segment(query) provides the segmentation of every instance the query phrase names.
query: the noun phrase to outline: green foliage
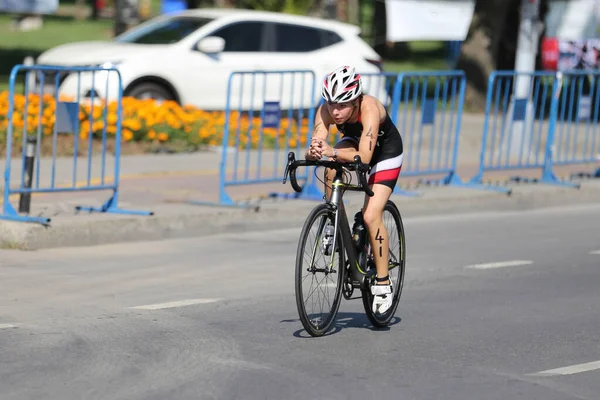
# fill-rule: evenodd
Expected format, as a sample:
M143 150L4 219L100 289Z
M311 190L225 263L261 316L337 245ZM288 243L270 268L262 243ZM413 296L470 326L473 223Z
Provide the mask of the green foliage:
M293 14L306 15L314 3L314 0L242 0L238 2L238 7L264 11L281 12Z

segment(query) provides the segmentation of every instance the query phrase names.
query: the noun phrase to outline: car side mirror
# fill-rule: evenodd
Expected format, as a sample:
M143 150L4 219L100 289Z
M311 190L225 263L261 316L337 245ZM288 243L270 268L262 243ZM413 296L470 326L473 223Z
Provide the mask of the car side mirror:
M209 36L199 41L196 47L201 52L208 54L214 54L219 53L223 51L225 47L225 41L223 38L215 36Z

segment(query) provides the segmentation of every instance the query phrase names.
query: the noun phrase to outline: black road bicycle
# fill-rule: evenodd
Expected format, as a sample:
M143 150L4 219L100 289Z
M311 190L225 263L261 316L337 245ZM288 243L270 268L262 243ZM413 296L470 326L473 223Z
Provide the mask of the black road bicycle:
M376 270L367 230L362 221L362 211L356 212L354 225L351 232L342 197L346 191L364 191L369 197L374 195L367 183L366 175L370 166L361 162L360 156L356 156L353 162L345 162L322 160L296 160L294 152L290 152L283 180L284 185L289 175L291 185L296 192L303 191L296 179L296 168L302 166L312 166L330 168L337 171L332 183L332 192L331 199L322 204L317 205L309 214L303 226L299 240L296 257L295 291L297 307L300 319L307 332L312 336L322 336L331 329L339 309L342 294L348 300L362 297L364 309L369 320L375 327L385 327L390 323L398 306L404 282L405 260L405 237L401 216L395 204L390 199L385 206L383 216L389 239L389 274L393 289L393 306L386 312L382 314L372 312L373 296L369 287L375 282ZM351 171L355 171L359 181L358 185L351 185ZM360 289L361 296L352 297L354 289ZM333 295L331 301L328 295Z

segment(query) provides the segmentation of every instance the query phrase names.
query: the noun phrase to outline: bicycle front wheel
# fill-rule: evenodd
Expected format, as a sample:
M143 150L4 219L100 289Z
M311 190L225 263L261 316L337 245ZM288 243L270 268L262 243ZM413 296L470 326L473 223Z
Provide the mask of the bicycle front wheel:
M393 317L399 304L400 299L403 287L405 270L405 237L403 225L400 213L396 206L393 202L388 201L384 208L383 217L383 222L388 233L389 251L388 267L390 279L393 289L393 303L389 310L382 314L372 312L373 295L371 294L370 287L373 283L371 278L365 282L365 286L362 291L363 305L367 316L370 322L376 327L384 327L388 325ZM369 264L371 268L375 268L371 251L371 246L369 245L367 251L369 251Z
M344 271L344 255L341 238L339 233L334 236L337 238L333 244L333 237L327 237L326 232L329 224L331 228L335 227L335 212L326 204L321 204L313 209L307 218L300 236L296 258L296 266L295 287L297 308L302 325L310 335L315 337L324 335L332 326L340 305Z

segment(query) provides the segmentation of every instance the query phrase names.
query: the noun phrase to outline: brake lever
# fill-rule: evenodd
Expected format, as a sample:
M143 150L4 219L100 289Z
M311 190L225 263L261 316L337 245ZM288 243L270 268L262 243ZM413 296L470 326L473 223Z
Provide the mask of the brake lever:
M284 185L287 181L287 177L290 171L290 167L292 166L295 161L295 156L294 152L289 152L288 155L288 162L287 164L284 172L283 183Z

